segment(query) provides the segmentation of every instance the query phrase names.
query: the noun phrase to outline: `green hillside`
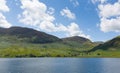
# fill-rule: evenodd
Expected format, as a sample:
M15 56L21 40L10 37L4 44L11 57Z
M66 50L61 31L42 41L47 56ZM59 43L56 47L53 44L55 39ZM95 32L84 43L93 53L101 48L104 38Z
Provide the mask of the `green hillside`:
M85 51L89 50L95 46L98 45L92 42L90 42L92 41L86 38L77 36L73 36L73 37L62 38L63 43L72 47L81 49L81 51Z
M3 28L0 28L0 57L77 57L84 51L85 51L89 50L95 46L96 45L89 40L85 38L76 36L66 38L62 39L59 38L45 33L43 32L37 31L33 29L21 27L12 27L7 29ZM71 39L68 39L69 38Z
M21 39L20 42L17 38L9 36L10 37L1 37L0 42L1 40L0 45L0 57L78 57L81 53L82 51L86 51L90 49L90 45L85 44L83 45L79 45L79 43L72 42L68 42L66 43L61 41L59 42L48 43L40 44L42 43L38 44L34 43L21 42ZM91 48L93 47L92 45Z
M7 37L8 35L8 38L11 38L13 39L10 41L13 41L14 39L15 38L16 39L18 39L16 41L20 40L19 41L21 40L22 42L25 41L23 42L37 43L49 43L53 42L60 41L60 39L52 35L47 34L43 32L38 31L33 29L21 27L12 27L10 28L0 28L0 36L1 36L5 37L3 36ZM13 38L12 37L14 37L14 38Z
M116 51L120 50L120 36L119 36L115 38L113 38L113 39L106 42L95 47L90 51L103 50L107 50L105 51L109 50L114 51L118 50Z
M72 36L74 37L69 37L61 39L64 41L71 41L69 42L74 41L75 41L75 42L83 44L87 42L92 43L89 39L77 36Z
M70 37L64 38L61 39L57 37L43 32L28 28L20 27L12 27L10 28L0 28L0 57L120 57L120 36L117 37L104 43L102 42L93 42L90 40L89 39L77 36Z
M102 44L100 44L97 46L96 46L92 49L87 52L87 54L90 54L86 56L95 57L112 57L116 58L120 57L120 36L119 36L115 38L113 38L113 39L106 42Z

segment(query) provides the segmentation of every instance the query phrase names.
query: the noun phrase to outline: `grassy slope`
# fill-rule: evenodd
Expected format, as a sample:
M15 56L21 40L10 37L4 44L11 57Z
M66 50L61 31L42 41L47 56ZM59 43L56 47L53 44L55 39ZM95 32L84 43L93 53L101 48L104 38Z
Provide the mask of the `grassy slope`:
M18 39L18 38L14 36L15 37L6 36L2 37L1 35L0 42L0 57L120 57L120 50L98 50L94 51L87 53L89 52L84 52L87 51L93 48L96 45L87 42L83 44L79 44L79 43L73 41L59 42L54 43L40 44L34 44L22 41L24 40L22 39Z
M120 57L120 36L119 36L115 38L113 38L113 39L106 42L102 44L95 47L89 51L89 55L87 56L101 57Z
M19 39L15 36L0 36L0 57L77 57L79 56L81 52L86 51L94 47L94 45L90 43L79 44L79 43L73 41L61 42L62 41L53 43L41 44L36 44L25 42L24 43L25 38L23 39Z
M65 56L70 57L75 56L79 56L80 53L82 49L75 47L73 47L73 48L68 45L65 45L61 43L44 44L35 44L21 43L23 44L19 43L14 44L14 45L9 43L9 46L2 46L4 47L0 49L0 57L36 57L34 56L39 57L67 57Z

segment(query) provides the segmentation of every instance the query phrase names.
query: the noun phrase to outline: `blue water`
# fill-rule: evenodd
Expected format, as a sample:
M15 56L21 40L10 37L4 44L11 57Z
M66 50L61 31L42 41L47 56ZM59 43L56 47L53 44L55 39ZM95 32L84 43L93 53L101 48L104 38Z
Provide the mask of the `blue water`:
M9 58L1 58L0 61L0 73L120 73L120 59L118 58L11 58L13 59Z

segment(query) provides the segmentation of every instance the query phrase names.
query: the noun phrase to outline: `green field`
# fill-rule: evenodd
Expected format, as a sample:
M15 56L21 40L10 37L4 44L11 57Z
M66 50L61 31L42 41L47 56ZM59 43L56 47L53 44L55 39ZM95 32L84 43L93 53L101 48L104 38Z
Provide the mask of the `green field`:
M83 48L83 46L79 46L79 49L77 45L77 47L75 47L71 45L70 47L70 44L68 45L60 43L43 44L32 44L28 43L30 44L26 43L14 43L14 46L13 43L5 43L5 42L1 44L0 51L0 57L78 57L82 51L85 51L84 48L86 48L86 50L88 50L90 49L85 47ZM5 45L3 44L7 44L7 46Z
M13 43L15 44L6 42L1 42L0 45L1 46L0 49L0 57L4 57L2 58L7 57L120 57L120 51L117 50L113 51L98 50L93 52L86 52L88 51L94 47L94 45L92 46L82 45L81 47L80 45L76 47L74 46L72 46L76 44L75 43L73 44L73 42L70 44L71 43L67 44L68 45L59 42L57 43L43 44L39 44L23 43Z

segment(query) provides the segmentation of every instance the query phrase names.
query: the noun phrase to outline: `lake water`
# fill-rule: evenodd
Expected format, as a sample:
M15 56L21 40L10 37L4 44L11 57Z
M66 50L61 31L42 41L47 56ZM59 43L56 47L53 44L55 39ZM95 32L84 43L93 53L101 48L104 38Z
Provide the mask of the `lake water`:
M118 58L1 58L0 61L0 73L120 73L120 59Z

